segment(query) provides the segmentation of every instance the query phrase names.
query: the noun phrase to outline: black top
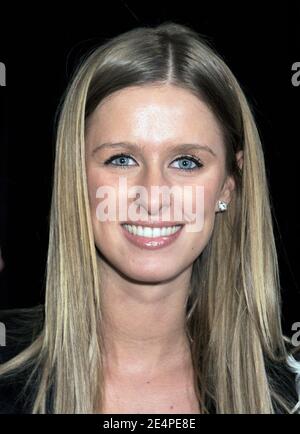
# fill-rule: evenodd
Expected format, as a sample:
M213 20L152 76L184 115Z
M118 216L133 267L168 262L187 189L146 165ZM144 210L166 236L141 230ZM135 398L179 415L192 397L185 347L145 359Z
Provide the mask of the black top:
M31 404L33 401L35 392L33 383L30 383L25 395L20 394L27 379L28 378L29 370L19 374L0 380L0 414L28 414L32 413L32 408ZM292 373L286 364L285 370L281 367L277 369L276 374L274 370L270 371L275 377L281 379L281 387L277 387L277 389L281 389L281 393L290 398L292 402L296 405L299 399L296 390L296 374ZM16 353L15 349L8 347L0 347L0 364L9 359ZM274 403L275 411L277 414L286 413L276 403ZM211 412L214 412L212 405ZM280 372L280 377L277 376Z
M34 381L37 377L33 377L33 380L26 389L25 394L22 394L25 383L29 377L30 372L30 366L18 374L14 374L10 376L0 377L0 414L27 414L32 413L32 404L34 401L36 391ZM295 407L299 400L300 389L297 393L296 384L296 374L288 367L287 363L273 365L270 363L266 362L267 372L268 377L274 388L280 395L289 398ZM16 339L12 342L7 342L7 346L0 346L0 364L15 356L27 346L36 334L29 333L26 339L22 339L22 344L20 339ZM276 413L285 413L286 411L280 408L276 402L272 402ZM299 368L298 377L300 382L300 350L295 356L295 360L299 361ZM214 407L212 403L209 409L211 413L214 413ZM36 330L41 330L41 321ZM47 412L52 413L48 409ZM24 337L22 332L22 338Z
M15 374L0 380L0 414L22 414L31 413L30 408L30 404L28 404L27 400L30 399L28 395L26 396L22 396L21 393L27 377L25 371L22 372L24 373L15 375ZM11 349L6 347L0 347L0 363L10 359L10 355L13 356L11 353ZM28 392L33 393L33 388L30 384Z
M5 324L6 332L6 346L0 346L0 364L9 360L18 354L32 343L42 329L44 320L44 305L39 305L32 308L0 310L0 321ZM24 393L24 387L31 373L30 367L26 367L21 372L3 376L0 376L0 414L21 414L32 413L32 404L34 400L35 390L34 382L30 382ZM36 377L33 376L33 381Z

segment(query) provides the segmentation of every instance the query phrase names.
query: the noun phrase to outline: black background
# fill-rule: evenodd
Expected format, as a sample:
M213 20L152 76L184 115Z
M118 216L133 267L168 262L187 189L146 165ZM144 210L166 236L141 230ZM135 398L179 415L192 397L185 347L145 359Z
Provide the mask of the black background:
M0 203L1 211L0 240L5 267L0 276L0 308L29 307L44 301L44 278L48 236L48 223L54 150L54 120L57 107L74 68L86 50L108 38L140 25L154 25L169 20L188 25L208 37L238 79L254 111L263 144L274 212L275 233L279 257L283 304L283 329L290 337L292 323L300 321L299 258L299 221L298 190L299 184L300 88L291 84L292 64L300 61L300 2L291 2L276 6L270 2L263 8L263 2L242 2L211 3L185 1L179 5L169 2L139 2L114 0L107 3L73 3L63 10L63 5L56 5L52 2L38 6L12 4L10 11L1 5L0 42L0 61L5 63L7 72L7 86L0 88L0 160L1 168Z

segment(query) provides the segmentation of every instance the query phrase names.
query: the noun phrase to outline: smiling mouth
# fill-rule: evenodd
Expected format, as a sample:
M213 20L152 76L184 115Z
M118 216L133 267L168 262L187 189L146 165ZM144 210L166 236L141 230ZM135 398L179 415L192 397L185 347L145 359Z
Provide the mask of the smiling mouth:
M148 226L144 226L128 224L122 224L122 227L131 234L137 236L147 238L155 238L168 237L175 234L177 232L183 227L183 225L165 226L159 227L151 226L153 227Z

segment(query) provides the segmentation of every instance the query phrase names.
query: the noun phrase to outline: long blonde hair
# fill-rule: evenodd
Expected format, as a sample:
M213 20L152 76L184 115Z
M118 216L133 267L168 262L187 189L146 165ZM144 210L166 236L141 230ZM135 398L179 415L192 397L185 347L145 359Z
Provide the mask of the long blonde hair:
M214 113L223 131L226 148L226 171L234 176L236 189L227 213L217 213L212 235L206 247L194 263L186 312L186 326L191 339L191 349L194 368L195 387L201 413L274 413L277 403L286 413L292 409L292 403L278 392L276 380L270 378L268 367L283 362L288 355L281 327L281 308L278 266L273 233L270 201L261 141L250 106L239 84L226 64L205 39L190 28L173 22L166 22L154 27L136 28L106 41L89 52L75 71L62 102L57 130L56 150L46 276L46 290L43 327L30 345L23 351L0 367L2 375L31 366L31 373L28 382L35 382L36 388L32 409L32 413L100 413L103 400L103 339L102 330L101 275L99 271L90 214L85 163L85 131L87 119L103 99L118 90L131 86L170 83L188 90L204 101ZM238 150L243 150L243 168L238 167L235 156Z

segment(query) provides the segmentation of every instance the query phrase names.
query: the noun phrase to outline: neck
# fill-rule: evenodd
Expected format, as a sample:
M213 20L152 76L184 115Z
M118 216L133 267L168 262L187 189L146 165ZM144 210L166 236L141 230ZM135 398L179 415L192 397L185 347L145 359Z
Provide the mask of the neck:
M101 267L101 286L103 313L104 359L110 371L121 372L132 374L142 374L146 372L161 372L171 367L182 366L181 364L190 362L190 348L185 325L185 313L191 273L191 269L186 270L170 282L149 283L133 282L121 276L106 264Z

